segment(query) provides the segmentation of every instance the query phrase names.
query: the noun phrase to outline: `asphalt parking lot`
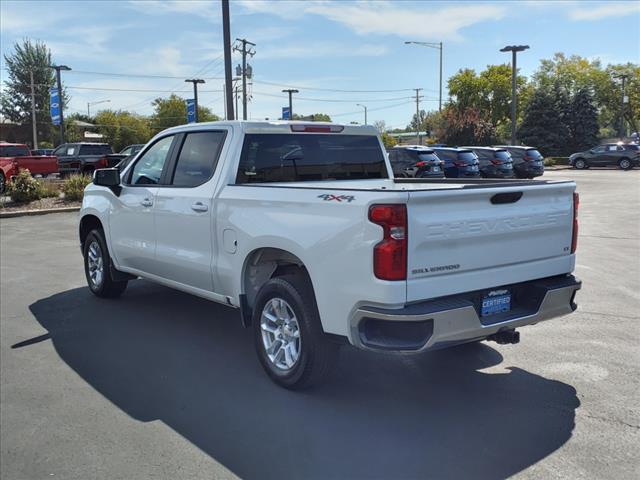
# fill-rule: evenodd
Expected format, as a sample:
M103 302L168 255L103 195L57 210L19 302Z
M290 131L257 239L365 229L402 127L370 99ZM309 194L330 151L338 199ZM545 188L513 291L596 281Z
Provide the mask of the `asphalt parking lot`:
M76 213L1 219L0 356L0 475L3 479L88 478L130 479L151 478L341 479L508 478L638 478L640 434L640 254L640 171L599 170L579 171L547 171L546 178L576 178L581 198L577 275L584 281L576 314L521 329L521 343L512 347L486 343L415 356L378 355L345 348L333 375L326 384L310 392L294 393L275 387L262 372L253 350L250 332L241 328L237 311L143 281L132 282L124 296L116 302L94 298L85 286L76 233Z

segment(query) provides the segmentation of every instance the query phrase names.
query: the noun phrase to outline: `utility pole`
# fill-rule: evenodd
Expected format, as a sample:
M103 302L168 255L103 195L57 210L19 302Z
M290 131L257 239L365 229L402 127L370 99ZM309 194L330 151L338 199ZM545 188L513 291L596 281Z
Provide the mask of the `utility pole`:
M285 89L281 91L284 93L288 93L289 103L289 120L293 120L292 98L292 93L299 93L299 90L295 89Z
M499 51L504 52L512 52L512 90L511 113L511 145L516 145L516 117L517 97L517 93L516 89L517 85L517 53L531 48L527 45L513 45L511 46L506 46Z
M358 106L362 107L364 110L364 125L368 125L367 116L367 106L360 104L355 104Z
M238 110L239 90L239 86L236 84L234 88L235 104L235 108L237 112Z
M419 106L420 98L422 98L422 96L418 93L423 89L421 88L418 88L414 89L416 92L416 133L418 144L420 145L422 144L420 136L420 121Z
M37 127L36 118L35 97L34 82L33 69L30 72L30 80L31 102L32 125L33 139L33 149L38 149L37 138Z
M624 118L625 104L625 87L626 79L630 76L627 74L621 74L619 75L615 75L615 78L620 78L622 82L622 96L621 100L620 119L620 127L619 134L620 140L624 140L625 136Z
M437 49L439 50L439 112L442 108L442 100L443 78L443 42L434 43L430 42L408 41L404 41L405 44L413 44L426 47Z
M61 82L61 70L68 71L72 69L65 65L53 65L49 67L56 70L56 75L58 94L59 98L60 118L60 138L61 144L65 144L64 118L64 112L63 114L64 106L64 102L62 89Z
M251 49L257 45L245 39L238 39L237 37L236 41L240 42L241 46L235 46L233 51L239 51L242 55L242 65L241 69L243 90L243 120L247 120L247 90L246 85L247 73L247 66L246 59L247 55L253 57L255 54L255 50ZM249 49L247 49L247 45L250 45Z
M229 5L229 0L222 0L221 3L222 8L223 30L224 57L225 71L225 95L227 115L227 120L235 120L232 95L232 81L231 58L230 24Z
M198 123L199 119L198 112L198 98L197 85L200 84L204 84L206 80L200 79L186 79L185 82L191 83L193 84L194 92L195 113L194 117L195 121L195 123Z

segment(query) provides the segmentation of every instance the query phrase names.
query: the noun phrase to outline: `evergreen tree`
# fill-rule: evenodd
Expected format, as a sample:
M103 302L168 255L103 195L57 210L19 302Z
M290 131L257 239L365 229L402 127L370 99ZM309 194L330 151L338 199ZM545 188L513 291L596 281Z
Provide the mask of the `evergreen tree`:
M559 105L560 101L556 98L556 91L548 91L544 88L538 88L533 94L526 108L523 119L518 132L518 137L523 144L533 146L541 150L542 154L548 156L563 155L568 148L568 129L563 118L563 113Z
M583 151L591 148L598 143L598 135L599 131L598 118L598 113L594 104L594 100L589 90L585 88L581 88L574 96L571 103L571 112L568 123L571 139L570 144L572 152Z

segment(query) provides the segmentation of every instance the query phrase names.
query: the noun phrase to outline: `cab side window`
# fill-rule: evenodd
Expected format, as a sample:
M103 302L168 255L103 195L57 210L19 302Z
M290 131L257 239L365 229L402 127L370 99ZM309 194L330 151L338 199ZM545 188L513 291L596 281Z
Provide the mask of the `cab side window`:
M172 185L178 187L193 187L201 185L207 181L213 176L224 141L225 137L225 131L207 131L203 132L187 133L179 153L176 166L174 171Z
M131 185L157 185L160 181L163 169L167 159L174 136L168 136L159 140L153 145L141 156L133 167L128 183Z

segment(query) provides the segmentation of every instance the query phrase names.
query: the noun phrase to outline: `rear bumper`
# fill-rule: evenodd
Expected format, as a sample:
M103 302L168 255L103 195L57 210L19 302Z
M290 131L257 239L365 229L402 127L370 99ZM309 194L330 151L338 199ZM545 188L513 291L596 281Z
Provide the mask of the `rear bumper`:
M563 275L501 287L512 291L512 309L508 312L496 314L485 317L480 317L480 304L484 295L495 288L450 296L408 305L400 309L386 309L375 307L360 307L351 318L351 338L354 345L363 349L405 352L416 352L437 349L483 339L502 330L512 329L571 313L577 308L574 298L576 293L581 287L581 282L572 275Z

